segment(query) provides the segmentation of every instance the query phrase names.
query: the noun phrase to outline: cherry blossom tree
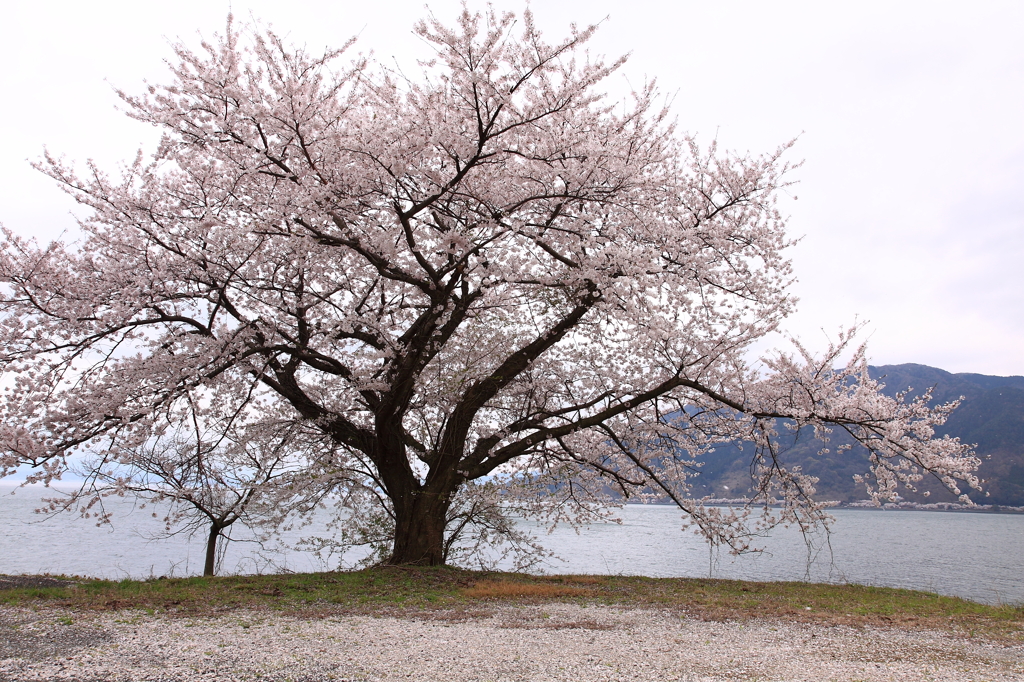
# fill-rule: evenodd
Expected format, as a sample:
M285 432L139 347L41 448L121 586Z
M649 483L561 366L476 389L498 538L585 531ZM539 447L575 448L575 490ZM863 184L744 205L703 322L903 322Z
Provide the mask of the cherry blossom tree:
M786 183L785 146L763 157L725 153L678 131L649 84L621 103L607 100L601 86L624 60L607 63L582 52L593 26L552 45L543 41L530 15L464 12L452 28L430 17L414 29L436 52L413 79L341 50L318 55L287 45L273 32L229 24L225 34L194 51L176 45L172 82L139 96L121 93L130 116L164 131L153 158L138 157L118 178L48 156L41 167L87 209L78 242L39 245L7 231L0 260L4 392L0 437L4 469L33 466L39 479L58 477L76 450L129 459L163 433L186 402L227 406L248 401L254 423L262 412L280 414L321 436L327 455L309 466L333 475L389 519L390 563L443 564L467 509L512 509L556 521L588 519L627 496L671 498L709 540L742 551L749 536L777 522L811 525L827 518L808 477L785 465L776 429L844 430L871 450L868 492L887 500L925 475L936 475L951 490L977 486L977 460L966 445L934 433L955 405L929 406L929 396L886 398L867 374L863 348L854 350L848 333L822 353L771 354L760 364L749 363L750 345L774 331L793 309L787 234L777 200ZM690 485L709 449L732 440L752 441L750 504L725 511L693 498Z
M103 507L104 498L130 496L155 509L162 509L165 535L206 533L204 576L214 575L221 560L229 529L240 520L250 528L279 525L288 514L309 498L302 488L310 485L308 459L299 456L303 449L301 424L293 421L239 424L237 411L226 419L210 419L215 409L203 408L188 402L180 414L170 417L167 432L128 449L115 440L99 454L76 463L73 470L84 478L79 489L46 500L42 512L72 511L97 520L98 526L111 521L112 514Z

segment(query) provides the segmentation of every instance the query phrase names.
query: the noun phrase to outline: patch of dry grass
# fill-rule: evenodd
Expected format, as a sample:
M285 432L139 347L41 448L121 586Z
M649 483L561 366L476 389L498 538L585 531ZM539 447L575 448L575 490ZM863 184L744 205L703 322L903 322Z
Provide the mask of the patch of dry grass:
M462 594L473 599L498 599L502 600L515 599L554 599L570 597L594 597L598 593L593 589L572 585L501 580L481 580L472 585L461 590Z

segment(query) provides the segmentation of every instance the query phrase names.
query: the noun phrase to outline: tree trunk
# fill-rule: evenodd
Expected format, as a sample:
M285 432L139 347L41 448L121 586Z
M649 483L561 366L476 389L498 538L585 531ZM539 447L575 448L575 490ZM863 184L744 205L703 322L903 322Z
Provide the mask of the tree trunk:
M211 524L207 547L205 564L204 569L204 576L213 576L215 571L216 549L217 541L223 529L216 524Z
M445 564L444 537L448 503L439 501L437 496L422 493L414 496L411 503L403 504L395 504L396 524L393 551L388 563L394 565L410 564L415 565L437 566Z

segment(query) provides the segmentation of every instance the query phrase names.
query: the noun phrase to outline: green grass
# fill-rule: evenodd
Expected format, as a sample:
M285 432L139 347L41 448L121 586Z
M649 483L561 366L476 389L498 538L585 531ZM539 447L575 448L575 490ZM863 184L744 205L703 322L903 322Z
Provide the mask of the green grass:
M991 606L925 592L875 587L788 582L757 583L728 580L607 576L536 576L466 571L452 568L385 567L351 572L112 581L81 579L67 587L0 589L0 603L24 607L51 606L74 610L141 610L150 613L205 615L240 609L269 609L311 615L327 612L392 613L443 609L480 611L499 604L561 601L646 606L674 610L694 619L721 620L771 618L832 624L948 628L981 635L1024 639L1024 606Z

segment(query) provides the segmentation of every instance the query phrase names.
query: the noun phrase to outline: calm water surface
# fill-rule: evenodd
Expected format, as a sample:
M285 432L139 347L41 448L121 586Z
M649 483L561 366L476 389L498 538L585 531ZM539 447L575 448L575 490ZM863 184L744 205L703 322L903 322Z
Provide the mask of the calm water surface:
M543 544L559 556L540 567L544 572L640 575L659 577L714 577L753 580L803 580L856 583L927 590L988 603L1024 603L1024 515L843 509L832 511L837 520L828 544L821 535L813 538L811 550L797 531L783 528L761 543L766 552L734 558L725 552L713 553L702 540L682 530L680 513L671 507L630 505L620 511L621 524L602 524L583 529L559 528L552 533L528 523ZM205 548L202 535L161 537L162 524L151 516L152 508L139 510L123 499L107 503L115 513L113 526L98 528L90 521L66 515L48 518L32 513L39 504L40 491L21 488L12 496L10 486L0 488L0 523L4 529L0 546L0 573L62 573L111 578L194 575L202 571ZM243 573L322 570L326 567L315 555L290 548L303 535L316 534L318 523L311 528L287 533L273 546L261 546L241 527L232 534L241 541L229 543L220 572Z

